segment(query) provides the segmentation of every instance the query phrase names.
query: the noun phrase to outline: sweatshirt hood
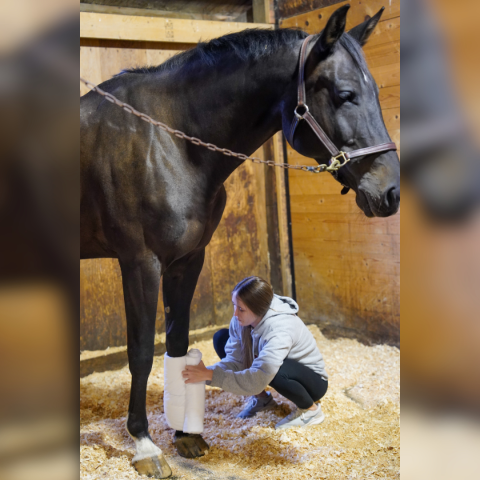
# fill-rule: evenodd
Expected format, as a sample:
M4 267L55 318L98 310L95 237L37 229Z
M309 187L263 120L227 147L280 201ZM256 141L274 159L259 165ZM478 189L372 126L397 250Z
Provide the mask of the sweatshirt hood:
M255 332L259 332L267 319L280 315L295 315L299 310L298 304L291 298L287 297L281 296L274 294L274 296L269 309L258 325L253 329Z

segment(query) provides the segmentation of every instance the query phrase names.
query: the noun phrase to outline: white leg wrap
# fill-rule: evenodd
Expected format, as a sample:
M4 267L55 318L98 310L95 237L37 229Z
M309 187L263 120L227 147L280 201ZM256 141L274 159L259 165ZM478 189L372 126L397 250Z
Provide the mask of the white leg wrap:
M185 403L186 385L182 376L182 371L185 370L186 362L186 356L180 357L170 357L165 353L164 368L164 409L167 422L170 427L176 430L182 430L183 428L185 413Z
M196 433L198 434L203 432L205 407L205 381L196 383L186 384L185 420L184 422L183 431L189 433ZM202 358L202 353L197 349L191 349L187 355L187 365L198 365Z
M167 422L171 428L189 433L203 433L203 427L205 407L205 382L201 382L193 384L186 384L181 372L185 369L186 365L196 365L200 362L202 355L198 349L191 349L185 357L170 357L165 353L164 370L164 409Z

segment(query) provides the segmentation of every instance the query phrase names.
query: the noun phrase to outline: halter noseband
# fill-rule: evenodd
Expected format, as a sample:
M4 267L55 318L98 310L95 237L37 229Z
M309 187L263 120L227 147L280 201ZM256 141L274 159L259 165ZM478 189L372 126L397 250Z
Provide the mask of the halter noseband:
M306 98L304 72L306 60L306 53L308 44L315 36L311 35L304 39L300 52L298 83L298 102L294 112L294 117L292 121L288 137L289 144L293 147L294 134L298 125L301 120L305 120L329 152L331 156L327 170L336 178L336 171L354 158L379 152L383 152L397 150L396 144L392 142L385 143L372 146L347 152L339 151L321 127L310 113L307 105L305 102ZM299 114L299 109L304 112ZM349 188L344 185L345 188Z

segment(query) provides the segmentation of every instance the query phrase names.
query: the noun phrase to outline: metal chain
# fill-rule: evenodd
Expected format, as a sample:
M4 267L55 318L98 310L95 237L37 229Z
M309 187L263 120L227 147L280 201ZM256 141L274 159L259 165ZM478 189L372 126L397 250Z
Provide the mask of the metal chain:
M210 143L206 143L195 137L189 136L182 131L176 130L161 122L154 120L149 116L138 111L130 105L121 101L111 94L102 90L96 85L80 77L80 80L91 90L105 97L105 99L138 117L146 122L158 127L167 132L181 139L187 140L195 145L204 147L212 151L214 151L243 160L249 160L255 163L286 169L299 170L316 173L327 171L336 171L338 166L322 164L317 166L297 165L290 165L286 163L276 163L272 160L263 160L259 158L245 155L246 154L236 153L226 148L222 148Z

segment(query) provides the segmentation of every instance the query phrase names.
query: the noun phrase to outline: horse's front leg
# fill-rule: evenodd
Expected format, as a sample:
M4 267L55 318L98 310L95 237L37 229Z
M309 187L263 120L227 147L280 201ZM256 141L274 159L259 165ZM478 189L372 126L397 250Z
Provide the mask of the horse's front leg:
M157 257L151 252L146 252L133 258L119 259L121 269L127 322L127 335L129 367L132 377L129 408L126 428L136 444L136 453L132 462L138 472L156 478L168 478L172 472L163 455L162 451L153 442L148 432L148 424L146 412L146 392L148 378L153 364L156 314L160 277L160 264Z
M205 250L201 249L178 260L168 267L163 276L163 296L165 309L166 327L166 344L168 357L182 357L187 354L189 343L189 324L190 306L199 276L204 262ZM180 455L187 458L195 458L203 455L208 451L209 447L200 434L185 433L180 430L176 430L174 443Z

